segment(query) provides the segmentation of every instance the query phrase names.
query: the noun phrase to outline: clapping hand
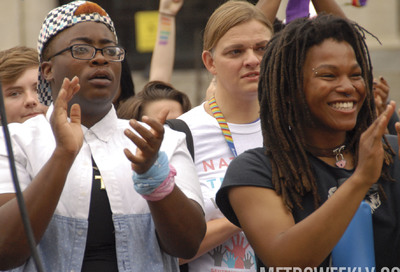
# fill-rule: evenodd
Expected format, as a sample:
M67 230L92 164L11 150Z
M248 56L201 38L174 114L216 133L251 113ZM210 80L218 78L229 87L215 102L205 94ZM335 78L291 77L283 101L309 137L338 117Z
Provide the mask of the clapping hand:
M164 133L164 124L169 111L164 109L157 118L152 118L145 116L141 117L143 122L150 126L150 129L148 129L144 126L134 119L130 120L130 125L138 134L128 129L125 130L125 134L137 147L136 153L134 156L128 149L124 149L124 152L127 158L131 161L132 165L132 169L138 174L142 174L148 171L157 159L159 149L161 145L163 139Z
M64 151L73 155L77 155L83 143L83 134L81 126L81 110L79 105L77 104L72 105L69 116L71 120L68 120L68 104L72 97L80 90L79 80L76 76L71 80L65 77L57 98L54 103L54 109L50 119L50 122L56 141L57 148L60 148Z
M382 142L382 138L385 133L389 120L395 110L395 102L391 101L386 107L384 112L379 116L361 136L360 140L359 149L359 161L355 172L359 172L363 177L361 180L369 181L370 185L374 184L378 179L380 177L383 163L384 153ZM400 131L400 123L396 123L396 129L399 134Z

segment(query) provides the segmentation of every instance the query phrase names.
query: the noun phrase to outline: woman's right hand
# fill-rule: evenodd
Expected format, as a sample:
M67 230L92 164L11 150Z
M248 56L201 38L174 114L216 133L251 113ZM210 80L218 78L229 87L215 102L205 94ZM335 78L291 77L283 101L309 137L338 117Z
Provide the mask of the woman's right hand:
M54 109L50 119L51 126L56 140L56 148L61 149L66 152L73 155L77 155L83 143L83 132L81 126L81 110L79 105L77 104L72 105L70 112L70 120L68 120L68 103L72 98L80 89L79 80L76 76L71 80L65 78L61 87L61 89L55 102L54 103Z
M383 163L384 153L382 142L382 138L385 133L390 118L394 112L395 108L395 102L391 101L386 107L385 111L381 114L361 136L359 145L358 164L356 168L355 173L359 174L362 182L369 181L369 185L373 185L380 177ZM396 124L396 128L399 134L400 128L400 124Z

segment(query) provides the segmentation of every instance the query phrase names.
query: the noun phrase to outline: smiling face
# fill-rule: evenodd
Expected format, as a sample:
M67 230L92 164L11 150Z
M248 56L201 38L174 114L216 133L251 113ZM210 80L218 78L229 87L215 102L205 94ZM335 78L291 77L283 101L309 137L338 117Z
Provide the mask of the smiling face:
M251 20L233 27L226 32L217 43L212 52L207 51L203 52L203 60L206 67L212 74L216 76L217 86L217 90L232 95L245 97L246 95L256 96L259 77L260 65L261 60L265 51L265 47L271 36L271 32L266 25L256 20Z
M85 113L102 117L111 109L112 101L118 90L121 73L121 62L110 62L98 51L93 59L89 60L81 60L73 58L70 51L67 51L54 57L49 61L43 63L42 68L43 74L47 80L51 82L53 101L57 96L63 80L66 76L71 80L74 76L78 76L80 85L80 90L74 97L71 102L80 104L82 110L83 120ZM88 44L100 49L109 46L116 45L116 40L114 35L105 24L94 22L81 22L63 31L53 38L49 45L47 57L51 56L64 49L72 45L79 44Z
M362 106L366 96L365 82L362 76L362 71L356 59L353 48L346 42L339 42L332 39L328 39L318 45L312 46L308 51L303 69L304 73L304 89L305 97L311 113L315 126L311 128L306 128L306 134L309 139L323 138L328 139L332 137L342 142L344 141L347 131L352 130L356 124L358 114Z
M38 68L34 66L34 67L27 69L15 82L2 84L4 100L5 109L8 123L16 122L21 123L32 117L45 113L46 107L38 101L37 85L38 79Z

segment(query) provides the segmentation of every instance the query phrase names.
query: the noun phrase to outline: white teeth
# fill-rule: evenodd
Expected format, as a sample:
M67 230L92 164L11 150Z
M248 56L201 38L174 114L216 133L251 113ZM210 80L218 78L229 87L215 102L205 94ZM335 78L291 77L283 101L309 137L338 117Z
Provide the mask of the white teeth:
M341 110L351 110L353 107L354 103L352 102L338 102L330 104L333 108Z

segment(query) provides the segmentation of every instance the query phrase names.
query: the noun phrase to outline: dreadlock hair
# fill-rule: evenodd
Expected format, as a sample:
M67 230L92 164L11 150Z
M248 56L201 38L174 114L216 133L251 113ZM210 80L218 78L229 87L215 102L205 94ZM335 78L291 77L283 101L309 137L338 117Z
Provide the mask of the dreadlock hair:
M346 139L347 148L355 155L355 166L358 162L358 147L361 134L365 131L376 118L376 114L372 86L373 78L370 58L367 46L365 42L365 32L371 34L354 22L332 15L322 14L314 18L301 18L294 20L272 38L268 44L261 66L258 94L260 103L260 115L264 145L266 149L266 154L270 157L272 166L272 181L278 195L282 196L285 204L290 211L294 208L294 204L301 209L301 199L307 193L312 192L315 207L319 207L320 201L318 193L316 180L305 147L305 138L303 127L313 123L308 105L305 98L303 87L303 69L308 50L315 45L319 45L329 38L339 42L345 41L350 44L355 53L357 61L361 68L366 90L366 98L358 115L356 125L352 130L347 132ZM393 151L384 137L385 162L381 176L389 180L388 166L392 161Z

